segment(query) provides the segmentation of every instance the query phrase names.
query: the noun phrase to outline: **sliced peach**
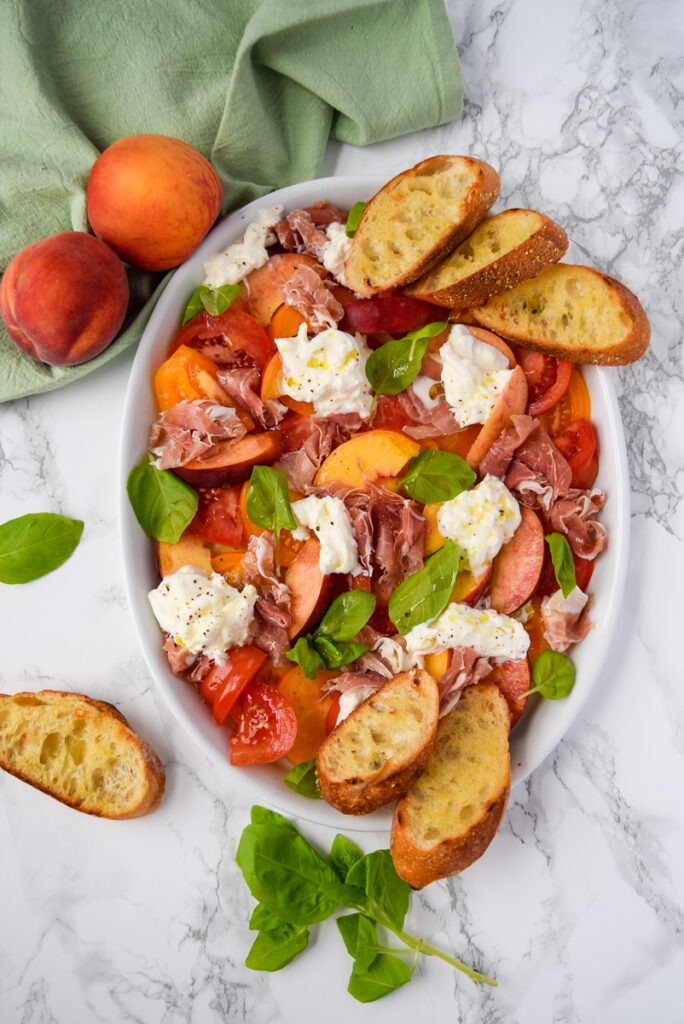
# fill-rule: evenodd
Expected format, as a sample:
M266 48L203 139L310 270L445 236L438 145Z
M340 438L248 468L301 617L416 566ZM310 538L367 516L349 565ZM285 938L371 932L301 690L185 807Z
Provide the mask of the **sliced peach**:
M443 435L436 439L438 447L442 450L451 452L459 456L465 460L481 430L481 425L475 424L466 427L459 431Z
M518 363L512 350L504 340L492 332L483 328L471 325L467 325L470 332L473 335L479 340L493 347L503 354L508 359L510 368L514 368Z
M260 268L253 271L245 279L250 294L249 313L265 328L269 325L276 311L284 302L282 286L302 265L315 269L322 277L326 277L326 271L318 262L309 256L292 253L286 253L273 256Z
M209 576L212 571L212 561L210 549L201 538L186 532L175 544L159 541L157 552L161 577L171 575L187 564L202 570Z
M315 411L312 403L297 401L288 396L283 394L282 373L282 361L279 353L275 353L265 367L262 378L260 396L263 401L278 399L290 409L303 415L312 416Z
M422 513L426 520L426 525L424 537L424 556L427 557L433 554L445 545L446 539L440 534L438 526L437 518L441 503L431 503L425 505Z
M407 462L419 453L420 445L400 432L378 429L359 434L335 449L322 464L315 478L315 485L324 486L333 481L346 483L354 487L364 487L367 481L373 482L383 477L394 477L399 476Z
M244 552L225 552L215 555L211 559L212 570L223 575L230 584L234 586L240 586L243 581L243 575L242 564L244 556Z
M509 706L511 717L511 727L516 723L524 711L528 699L525 695L532 685L529 664L527 658L505 662L500 665L495 665L487 677L487 681L496 683Z
M248 435L238 440L219 443L215 456L204 460L195 459L175 470L177 475L195 487L215 487L243 481L249 477L255 465L265 465L276 461L281 451L280 435L277 430Z
M542 571L544 559L544 531L539 518L533 510L521 506L522 521L511 539L494 558L490 583L490 595L491 607L504 614L509 614L523 605L529 598L536 588Z
M296 665L282 676L277 688L285 695L295 711L297 722L297 734L294 744L285 757L294 765L312 760L326 736L326 722L329 711L336 699L336 694L323 695L322 690L323 685L334 673L322 670L318 672L314 680L307 679L300 667Z
M450 664L451 658L451 650L444 650L446 651L426 655L424 663L426 670L437 682L447 670Z
M470 571L463 570L458 573L451 596L450 601L455 602L464 603L472 606L478 601L484 591L492 572L492 567L490 563L476 578Z
M267 333L270 339L275 342L275 338L290 338L296 336L302 323L306 323L305 319L301 313L293 307L282 304L276 311L267 328Z
M516 366L505 388L499 396L495 405L481 429L467 456L467 461L472 468L477 470L480 463L502 430L509 426L513 415L524 413L527 405L527 381L521 366Z
M293 639L316 623L324 611L332 592L333 576L321 574L319 562L320 554L320 545L317 539L313 537L304 542L285 574L285 582L292 592L291 611L292 617L288 635Z

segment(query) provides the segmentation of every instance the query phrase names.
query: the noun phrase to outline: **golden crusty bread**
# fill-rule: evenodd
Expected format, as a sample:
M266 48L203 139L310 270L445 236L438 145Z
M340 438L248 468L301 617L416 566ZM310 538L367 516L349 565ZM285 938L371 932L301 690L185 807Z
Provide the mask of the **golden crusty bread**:
M558 263L518 286L491 298L484 304L474 307L470 312L478 324L508 339L557 357L574 362L608 365L623 365L639 359L646 350L650 337L650 327L647 317L636 296L617 280L589 267Z
M366 814L403 795L426 764L437 728L439 705L439 694L436 680L426 672L416 669L393 677L357 707L328 736L319 749L317 757L317 773L319 789L323 798L343 814Z
M389 181L368 203L355 234L344 271L347 284L358 294L367 296L411 282L442 259L476 227L496 200L500 190L499 175L489 164L466 156L442 155L426 159Z
M123 715L113 705L78 694L44 690L36 693L0 694L0 767L73 808L97 816L118 819L131 818L145 815L157 807L164 793L165 779L164 769L156 753L132 731Z
M496 684L484 682L466 688L455 708L441 720L432 752L424 772L397 805L392 824L390 847L397 873L415 889L419 889L433 881L459 873L481 856L491 841L501 823L510 787L509 729L510 713L505 699Z
M535 211L524 209L509 209L486 219L448 256L405 290L406 294L454 309L464 309L484 303L491 296L516 286L560 259L568 249L568 238L562 228L549 218Z

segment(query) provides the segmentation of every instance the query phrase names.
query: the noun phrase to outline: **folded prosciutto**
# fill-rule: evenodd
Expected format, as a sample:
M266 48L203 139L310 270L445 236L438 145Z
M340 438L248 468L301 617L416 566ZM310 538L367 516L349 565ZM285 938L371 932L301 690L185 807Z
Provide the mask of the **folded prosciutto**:
M161 413L150 429L149 449L157 458L157 467L163 470L181 467L193 460L207 458L214 454L218 444L230 440L238 440L246 434L246 428L232 407L219 405L208 399L183 401Z
M542 600L541 611L544 628L544 634L552 650L563 653L572 644L581 641L588 633L593 625L589 612L593 600L591 596L584 593L579 587L575 587L565 599L560 589Z
M275 540L271 532L250 537L242 563L243 578L245 583L251 583L256 587L258 594L248 642L272 657L274 665L282 665L285 661L284 655L291 645L288 630L291 623L291 592L288 586L277 578L275 567Z

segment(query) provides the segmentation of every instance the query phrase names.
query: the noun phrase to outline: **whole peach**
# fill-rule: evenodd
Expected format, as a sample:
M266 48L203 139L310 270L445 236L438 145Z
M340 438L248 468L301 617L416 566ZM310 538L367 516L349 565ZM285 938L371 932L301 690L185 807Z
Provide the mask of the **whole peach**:
M185 142L167 136L148 134L125 137L111 144L95 162L90 174L87 191L87 209L89 221L95 233L112 247L124 261L146 270L167 270L183 262L199 245L220 212L222 200L222 187L216 171L205 157Z
M127 276L122 262L104 242L84 232L68 231L43 239L24 248L10 262L0 285L0 311L10 336L19 348L37 360L53 365L75 365L89 360L104 350L117 335L126 314L129 292Z

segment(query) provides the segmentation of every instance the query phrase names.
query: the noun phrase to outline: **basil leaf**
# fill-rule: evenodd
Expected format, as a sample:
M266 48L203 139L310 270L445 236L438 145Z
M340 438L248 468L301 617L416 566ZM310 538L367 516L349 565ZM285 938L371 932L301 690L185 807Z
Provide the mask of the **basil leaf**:
M205 311L215 317L226 311L234 300L239 294L241 289L239 285L226 284L217 289L212 289L206 285L200 285L193 293L186 307L182 320L183 326L200 313Z
M565 599L572 591L576 585L575 565L570 545L566 537L559 533L552 533L545 536L551 555L555 576Z
M476 474L464 459L452 452L426 449L409 461L401 486L411 498L423 504L444 502L452 499L460 493L472 487L476 479Z
M309 939L309 929L305 926L297 926L280 920L278 928L259 932L245 960L245 966L251 969L271 972L281 969L291 962L295 957L307 947Z
M364 856L359 847L350 840L341 834L337 834L334 838L331 849L329 858L331 862L337 870L344 882L346 880L348 873L351 868L356 862Z
M522 696L538 692L546 699L554 700L564 698L572 691L575 680L575 669L570 659L558 652L550 650L544 650L535 661L532 671L532 679L535 685Z
M300 665L306 678L312 680L316 678L317 672L325 667L325 663L321 655L314 645L311 636L307 635L299 638L293 648L286 652L286 658L291 661Z
M338 643L325 636L314 636L313 640L316 650L329 670L335 670L355 660L369 650L369 646L359 643L348 642Z
M314 759L296 765L284 776L283 780L285 784L295 792L309 799L321 799L316 776L316 759Z
M288 492L288 478L284 472L271 467L258 465L252 471L246 502L248 518L257 525L274 532L276 539L276 568L279 572L279 536L282 529L295 530L299 525L291 508Z
M84 526L83 521L71 519L55 513L32 513L15 518L0 525L0 582L7 584L21 584L40 577L56 569L68 559L78 545Z
M149 536L166 543L176 543L195 516L198 505L198 496L195 490L170 471L157 469L152 455L148 453L145 459L130 471L127 481L127 494L138 523Z
M316 630L315 636L328 636L335 641L350 641L366 624L375 610L376 598L373 594L360 590L353 590L341 594L332 602Z
M292 833L297 834L297 830L294 824L288 819L276 812L258 805L253 805L251 812L251 822L258 825L262 824L271 826L275 828L282 828Z
M396 395L406 389L420 372L422 360L426 354L430 338L439 334L448 326L446 322L434 322L407 333L405 337L387 342L370 354L366 364L366 375L377 395L382 394Z
M409 885L398 876L389 850L379 850L366 855L357 861L350 870L346 879L347 885L361 887L373 905L395 930L401 930L408 908L411 890Z
M346 224L345 231L347 237L353 237L359 225L361 217L367 205L367 202L358 202L354 204L349 212Z
M405 579L392 593L388 607L389 616L401 635L406 635L413 627L438 616L448 605L458 571L460 559L459 548L453 540L447 540L442 548L426 560L423 568Z
M360 969L355 963L348 986L348 992L357 1000L364 1003L374 1001L390 993L411 980L412 972L408 965L391 954L379 953L368 968L364 970Z
M360 972L366 971L379 953L377 932L375 924L367 917L360 913L354 913L337 918L336 922L346 948L349 953L355 961L355 968Z
M341 883L335 870L295 829L265 823L248 825L243 831L236 855L236 859L252 895L277 917L296 925L307 925L321 921L330 916L350 895L350 891Z
M257 903L250 918L248 926L250 930L265 931L275 931L279 930L283 922L269 911L263 904Z

